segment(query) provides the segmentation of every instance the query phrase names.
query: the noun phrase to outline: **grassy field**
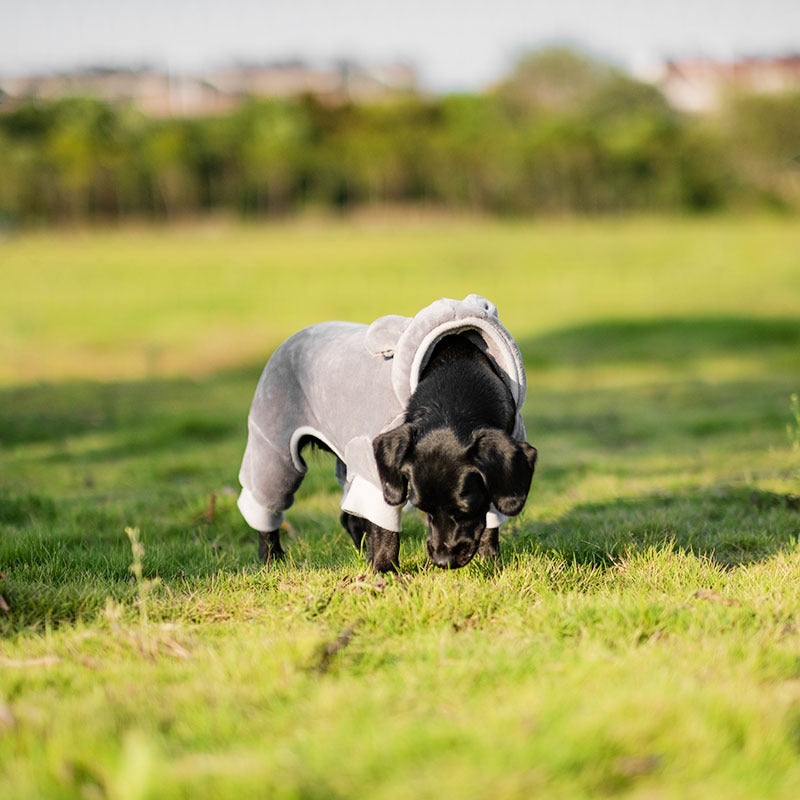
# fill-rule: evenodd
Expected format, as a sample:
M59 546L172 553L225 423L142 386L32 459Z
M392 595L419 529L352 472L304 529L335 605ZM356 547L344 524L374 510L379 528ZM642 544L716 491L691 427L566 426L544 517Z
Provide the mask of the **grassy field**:
M234 224L28 234L0 241L0 447L0 785L8 798L351 798L527 797L796 798L800 786L800 421L789 405L800 388L800 225L789 219L628 220L537 222L374 217L339 221L301 221L263 227ZM255 560L255 542L235 509L236 478L252 391L267 352L295 328L328 317L368 321L381 313L411 313L441 295L460 297L474 290L492 298L523 349L530 381L525 423L541 457L527 509L503 529L501 564L474 563L459 572L434 571L424 560L424 524L413 512L406 517L399 578L370 575L337 522L338 499L332 461L319 454L289 516L288 563L265 572Z

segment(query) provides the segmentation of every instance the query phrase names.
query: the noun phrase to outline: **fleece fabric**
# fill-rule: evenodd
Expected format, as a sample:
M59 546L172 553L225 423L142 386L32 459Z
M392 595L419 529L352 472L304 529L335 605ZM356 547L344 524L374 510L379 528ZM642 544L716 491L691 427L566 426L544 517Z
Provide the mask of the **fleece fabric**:
M302 439L310 435L324 442L337 456L336 475L343 489L341 508L394 532L401 530L401 507L386 504L372 447L374 437L401 424L410 398L437 341L450 334L467 334L492 362L511 393L517 409L513 438L525 440L525 430L520 411L525 400L526 380L521 354L510 333L501 325L495 305L474 293L459 301L442 297L412 317L384 316L367 325L345 322L325 322L303 329L284 342L268 360L257 386L248 419L248 440L239 476L242 487L238 505L248 525L261 532L278 529L308 468L299 451ZM496 527L507 519L492 508L487 517L487 527Z

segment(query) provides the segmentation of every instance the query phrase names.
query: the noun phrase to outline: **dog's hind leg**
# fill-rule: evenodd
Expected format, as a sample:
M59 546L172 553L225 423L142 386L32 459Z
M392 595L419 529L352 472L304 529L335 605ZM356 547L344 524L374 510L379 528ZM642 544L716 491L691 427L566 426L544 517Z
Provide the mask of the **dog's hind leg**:
M366 529L365 525L367 522L364 518L356 516L347 512L342 512L340 519L342 525L352 538L355 548L360 551L363 545L366 533Z
M367 551L372 568L377 572L397 572L399 564L399 532L391 531L368 522L369 529L367 533Z
M259 559L266 565L273 561L281 560L285 557L285 553L280 544L279 531L276 530L268 532L259 532L259 544L258 549Z
M366 545L366 554L372 568L377 572L397 572L399 561L399 533L385 529L364 518L356 516L344 511L341 516L341 523L351 536L356 547L360 552Z

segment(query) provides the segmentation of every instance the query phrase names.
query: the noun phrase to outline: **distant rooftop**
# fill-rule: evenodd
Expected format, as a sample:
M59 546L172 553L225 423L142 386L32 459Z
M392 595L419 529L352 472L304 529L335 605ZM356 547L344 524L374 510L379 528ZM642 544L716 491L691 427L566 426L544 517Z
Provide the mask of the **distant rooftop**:
M26 99L52 100L67 96L90 96L116 103L130 104L153 116L199 116L226 113L250 97L286 97L308 94L333 104L347 101L380 102L418 89L418 77L413 67L403 62L369 66L347 61L315 67L299 60L260 64L246 63L200 74L170 74L145 66L130 68L95 66L72 71L30 76L0 77L0 107L12 107Z
M299 60L284 60L273 62L239 62L226 67L195 74L171 74L145 65L128 68L98 66L41 75L0 77L0 111L13 108L28 99L52 100L67 96L91 96L115 103L132 105L153 116L204 116L227 113L251 97L286 97L310 95L325 103L362 102L382 102L420 91L415 67L403 62L370 65L344 60L318 65ZM730 91L765 93L800 91L800 53L778 56L754 56L725 61L702 57L667 60L648 73L646 80L655 83L674 107L688 112L707 113L716 110Z
M780 56L764 57L756 56L724 61L701 57L666 61L655 81L671 104L682 110L701 113L713 111L719 108L726 94L736 90L764 94L800 91L800 53Z

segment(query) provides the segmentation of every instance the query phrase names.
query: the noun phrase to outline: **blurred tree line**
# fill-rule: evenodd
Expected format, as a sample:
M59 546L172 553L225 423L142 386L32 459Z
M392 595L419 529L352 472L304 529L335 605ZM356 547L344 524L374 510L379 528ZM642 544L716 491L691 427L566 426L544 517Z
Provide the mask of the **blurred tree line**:
M234 210L244 215L280 215L311 206L344 209L360 205L418 203L505 214L550 213L608 213L632 211L687 211L760 206L800 208L800 96L732 96L720 113L692 118L674 111L655 87L635 80L611 66L570 50L547 49L523 57L507 79L490 92L429 98L414 96L374 105L328 105L312 97L248 101L226 117L154 119L133 109L84 98L27 103L0 115L0 215L8 222L88 220L143 216L169 219L217 210Z

